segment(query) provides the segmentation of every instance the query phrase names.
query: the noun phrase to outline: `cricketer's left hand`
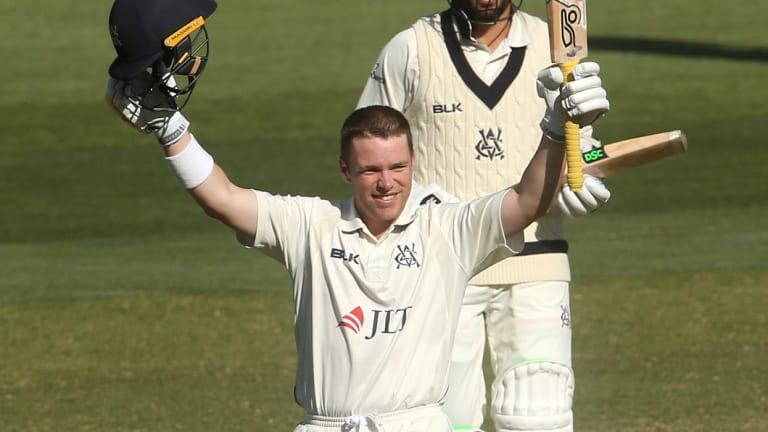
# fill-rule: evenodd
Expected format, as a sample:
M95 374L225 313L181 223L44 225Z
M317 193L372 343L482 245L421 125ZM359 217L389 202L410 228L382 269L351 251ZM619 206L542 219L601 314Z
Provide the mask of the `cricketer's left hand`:
M596 210L605 204L609 200L611 193L606 186L602 178L584 174L584 182L582 190L578 192L573 192L566 182L557 197L557 203L559 208L562 213L572 218L580 218ZM592 126L587 126L581 129L581 133L580 145L582 154L590 152L597 148L602 148L602 143L598 140L592 137L593 130Z

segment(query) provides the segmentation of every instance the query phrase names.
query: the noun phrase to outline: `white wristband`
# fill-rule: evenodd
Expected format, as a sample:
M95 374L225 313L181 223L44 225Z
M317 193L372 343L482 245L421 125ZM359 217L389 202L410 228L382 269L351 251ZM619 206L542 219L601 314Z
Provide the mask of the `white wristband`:
M175 111L173 115L165 119L160 129L156 130L156 135L161 145L166 146L172 145L179 141L185 132L189 129L190 123L183 115L180 111Z
M165 158L169 163L175 174L184 188L188 189L192 189L203 183L210 175L213 170L214 165L214 161L212 157L198 142L194 136L190 134L191 138L186 148L179 154Z

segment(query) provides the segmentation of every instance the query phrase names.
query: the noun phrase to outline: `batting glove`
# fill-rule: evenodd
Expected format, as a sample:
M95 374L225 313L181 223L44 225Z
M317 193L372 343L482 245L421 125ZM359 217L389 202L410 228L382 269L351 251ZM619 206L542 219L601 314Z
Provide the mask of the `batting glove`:
M157 87L157 83L147 71L137 77L130 80L109 79L105 97L107 102L121 117L125 121L141 132L146 133L154 132L159 142L164 146L168 146L177 142L188 129L190 124L180 111L176 110L170 106L171 101Z
M603 179L586 174L584 174L584 181L583 188L578 192L573 192L566 182L557 197L557 202L561 212L566 215L572 218L580 218L596 210L603 205L609 200L611 193L605 185ZM602 148L602 143L598 140L592 137L593 130L592 126L585 126L581 131L580 145L582 154L590 153L597 149Z
M541 123L542 132L555 141L564 141L564 124L566 116L572 119L582 127L590 125L598 118L610 109L610 104L607 98L607 93L602 86L602 82L599 76L600 66L594 62L583 62L574 67L572 74L575 80L562 87L564 81L562 72L557 65L549 66L538 73L537 80L537 94L546 102L546 111Z

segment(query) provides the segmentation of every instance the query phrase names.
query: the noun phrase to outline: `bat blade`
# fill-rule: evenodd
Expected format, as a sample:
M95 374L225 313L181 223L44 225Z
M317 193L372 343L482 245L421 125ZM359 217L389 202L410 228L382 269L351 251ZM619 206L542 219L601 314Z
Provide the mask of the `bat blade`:
M586 8L586 0L547 0L547 11L550 36L550 49L552 62L558 64L576 62L588 56Z
M626 170L641 166L658 160L685 153L688 147L687 137L682 130L672 130L628 139L603 145L604 156L592 162L584 162L583 172L598 177L608 177L622 172Z

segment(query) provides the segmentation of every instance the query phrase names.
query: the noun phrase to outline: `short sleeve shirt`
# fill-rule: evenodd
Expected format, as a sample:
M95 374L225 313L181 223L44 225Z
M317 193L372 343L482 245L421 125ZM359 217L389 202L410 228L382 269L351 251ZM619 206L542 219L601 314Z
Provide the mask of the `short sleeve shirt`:
M351 200L339 203L308 197L278 196L256 191L259 209L258 227L252 246L283 263L292 277L295 303L295 332L298 360L295 395L298 402L309 414L336 417L375 412L384 413L438 402L446 391L446 378L455 326L465 287L471 276L499 260L512 255L522 248L522 234L505 239L500 220L500 206L506 190L466 203L428 204L405 212L380 240L372 236L359 217Z

